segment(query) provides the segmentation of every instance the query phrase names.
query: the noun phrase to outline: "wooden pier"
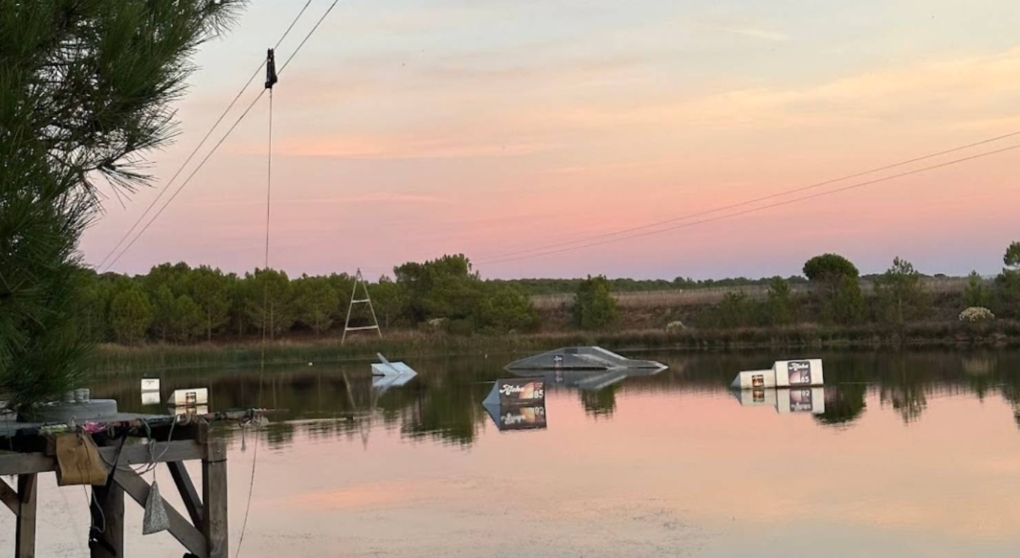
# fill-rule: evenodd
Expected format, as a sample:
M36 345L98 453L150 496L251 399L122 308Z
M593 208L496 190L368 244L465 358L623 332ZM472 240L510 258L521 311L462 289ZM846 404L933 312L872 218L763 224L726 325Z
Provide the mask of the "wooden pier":
M138 424L141 419L128 419L101 433L80 435L91 436L96 443L109 479L105 486L92 486L91 512L94 526L102 520L104 529L91 531L89 545L92 558L122 558L124 554L124 524L125 494L144 508L151 486L128 466L155 463L166 463L186 509L183 515L163 500L169 521L169 533L185 548L187 557L228 558L227 489L227 454L224 440L211 437L209 424L204 419L174 423L172 417L161 417L163 425L152 427L145 422L145 437L155 443L131 443L140 441ZM32 558L36 556L36 532L38 475L57 471L58 464L46 436L17 425L22 429L0 435L0 448L13 450L0 452L0 476L17 476L16 488L0 478L0 499L16 517L15 558ZM185 466L185 461L201 460L202 492L199 496Z

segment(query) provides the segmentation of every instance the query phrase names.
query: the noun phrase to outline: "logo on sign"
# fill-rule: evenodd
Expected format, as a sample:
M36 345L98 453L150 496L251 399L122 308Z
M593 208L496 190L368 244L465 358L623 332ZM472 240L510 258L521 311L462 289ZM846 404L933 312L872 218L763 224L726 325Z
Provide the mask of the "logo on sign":
M788 369L788 379L790 385L811 385L811 363L808 361L791 361L787 363Z
M499 393L506 397L514 397L518 399L540 399L544 397L544 390L542 384L538 382L530 382L522 385L504 384L500 387Z

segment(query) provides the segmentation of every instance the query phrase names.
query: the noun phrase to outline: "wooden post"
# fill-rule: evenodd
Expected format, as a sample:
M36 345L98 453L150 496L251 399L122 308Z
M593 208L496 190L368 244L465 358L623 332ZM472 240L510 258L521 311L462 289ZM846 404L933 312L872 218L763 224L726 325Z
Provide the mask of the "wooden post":
M191 519L196 528L201 528L202 522L203 505L193 484L184 463L182 462L172 461L167 463L173 479Z
M37 474L20 474L18 478L19 511L16 523L16 529L15 558L35 558L37 483Z
M228 505L226 449L224 439L212 439L207 437L205 441L206 452L202 460L202 483L204 505L201 530L207 541L207 552L208 558L229 558L228 547L228 532L227 515Z
M102 486L96 486L92 488L93 496L90 509L93 528L99 530L96 542L91 544L91 558L124 558L124 489L115 483L110 483L109 488Z

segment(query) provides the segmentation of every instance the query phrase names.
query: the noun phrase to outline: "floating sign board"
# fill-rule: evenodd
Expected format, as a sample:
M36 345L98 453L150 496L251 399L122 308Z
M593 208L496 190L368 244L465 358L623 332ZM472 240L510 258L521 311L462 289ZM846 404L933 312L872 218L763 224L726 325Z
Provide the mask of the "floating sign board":
M190 389L176 390L170 396L168 403L175 406L190 406L207 405L209 400L207 388Z
M807 387L820 386L824 384L822 361L818 359L799 359L801 360L776 361L771 370L749 371L740 372L730 385L735 389L756 389L782 387Z
M756 371L746 371L740 372L731 385L731 387L742 390L772 388L776 388L776 376L772 370L760 370Z
M502 407L544 405L545 395L545 381L540 379L517 378L498 380L484 401L487 405L497 404Z
M143 391L141 394L141 405L156 405L161 403L160 393L157 391Z
M154 391L160 391L160 379L141 379L141 392Z
M546 428L545 392L545 384L544 380L532 378L498 379L483 404L499 430L518 430Z
M777 361L774 365L776 387L788 387L819 386L824 384L823 376L822 361L818 359L804 359L800 360Z

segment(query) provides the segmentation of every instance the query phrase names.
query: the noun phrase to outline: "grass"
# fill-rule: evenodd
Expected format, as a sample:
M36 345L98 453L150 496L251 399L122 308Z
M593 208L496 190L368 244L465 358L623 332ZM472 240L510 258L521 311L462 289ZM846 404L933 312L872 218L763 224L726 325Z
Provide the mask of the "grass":
M451 356L481 354L508 354L534 352L575 345L599 345L612 350L626 351L633 350L730 351L762 349L820 348L1000 347L1020 345L1020 321L998 320L982 324L968 324L956 322L922 322L899 327L867 325L857 326L825 326L806 324L775 328L693 329L675 332L654 329L607 332L551 332L521 335L481 336L458 336L440 333L396 332L382 339L366 337L355 338L342 347L337 338L273 341L265 348L265 362L270 365L374 359L377 352L393 359L415 356ZM256 341L222 345L211 344L180 346L158 344L135 347L103 344L97 352L93 368L102 374L135 373L144 371L257 366L261 362L262 348Z
M711 304L719 303L728 293L743 293L753 299L760 300L766 298L767 286L759 285L734 287L715 287L681 290L643 291L633 292L615 292L613 295L621 309L640 309ZM924 278L923 283L925 291L932 294L961 293L966 289L968 278ZM537 309L553 309L572 304L575 295L569 293L549 295L536 295L531 298L533 303ZM791 293L795 295L805 295L810 291L807 285L791 285ZM874 293L874 286L871 281L861 280L861 292L866 295Z

